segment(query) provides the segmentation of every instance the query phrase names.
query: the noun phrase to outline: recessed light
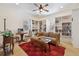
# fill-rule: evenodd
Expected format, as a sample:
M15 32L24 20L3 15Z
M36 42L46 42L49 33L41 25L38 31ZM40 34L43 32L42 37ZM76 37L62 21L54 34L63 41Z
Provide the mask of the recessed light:
M60 8L63 8L63 6L60 6Z

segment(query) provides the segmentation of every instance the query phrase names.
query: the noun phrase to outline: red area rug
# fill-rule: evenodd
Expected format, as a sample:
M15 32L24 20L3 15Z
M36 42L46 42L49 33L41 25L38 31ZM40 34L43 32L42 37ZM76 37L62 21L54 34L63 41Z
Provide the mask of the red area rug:
M51 48L49 53L41 52L39 48L32 47L34 46L30 44L32 43L28 42L30 43L25 43L18 45L30 56L64 56L65 50L65 48L61 46L56 46L50 45L50 49Z

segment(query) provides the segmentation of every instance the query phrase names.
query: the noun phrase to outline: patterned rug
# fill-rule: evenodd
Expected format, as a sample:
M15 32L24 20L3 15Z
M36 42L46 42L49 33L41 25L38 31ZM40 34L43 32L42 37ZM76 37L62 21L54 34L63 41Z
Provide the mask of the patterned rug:
M24 43L19 45L25 52L27 54L30 56L64 56L65 50L65 48L61 46L58 46L50 45L50 52L45 53L47 52L41 52L39 48L35 48L33 45L32 46L30 42L26 43ZM47 44L47 46L48 46L48 45Z

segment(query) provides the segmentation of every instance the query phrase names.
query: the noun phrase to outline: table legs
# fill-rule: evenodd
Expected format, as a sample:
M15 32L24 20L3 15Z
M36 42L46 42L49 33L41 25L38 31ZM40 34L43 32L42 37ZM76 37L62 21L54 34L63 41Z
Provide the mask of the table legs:
M25 42L23 39L23 35L25 34L22 34L20 35L21 39L19 42Z
M23 41L23 34L21 34L21 41Z

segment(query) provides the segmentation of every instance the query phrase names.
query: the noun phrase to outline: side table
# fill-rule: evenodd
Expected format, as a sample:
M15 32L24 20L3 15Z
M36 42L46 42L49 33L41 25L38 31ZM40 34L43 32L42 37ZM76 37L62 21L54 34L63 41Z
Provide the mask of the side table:
M13 54L14 44L14 42L13 37L9 37L3 36L3 45L4 55L7 55L6 48L6 44L9 44L10 48L9 46L10 52L11 53Z

